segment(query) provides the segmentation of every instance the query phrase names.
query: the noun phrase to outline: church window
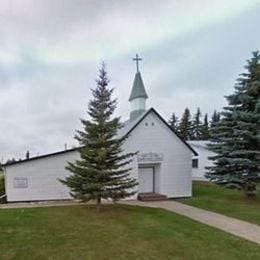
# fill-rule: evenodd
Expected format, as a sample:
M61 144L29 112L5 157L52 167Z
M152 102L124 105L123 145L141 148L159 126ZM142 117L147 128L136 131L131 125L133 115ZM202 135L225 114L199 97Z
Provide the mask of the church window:
M152 122L151 125L154 126L154 122Z
M198 158L194 158L196 159L192 159L192 168L198 168L199 161Z
M148 126L148 123L146 121L145 125Z

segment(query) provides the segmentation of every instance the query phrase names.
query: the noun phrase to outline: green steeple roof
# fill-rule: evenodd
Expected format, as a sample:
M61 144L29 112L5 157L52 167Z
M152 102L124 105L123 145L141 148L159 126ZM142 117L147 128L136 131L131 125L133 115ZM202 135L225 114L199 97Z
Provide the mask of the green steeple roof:
M145 90L143 82L141 75L142 74L138 71L135 75L134 81L131 93L129 99L129 101L132 101L133 99L142 97L146 99L148 98L148 96Z

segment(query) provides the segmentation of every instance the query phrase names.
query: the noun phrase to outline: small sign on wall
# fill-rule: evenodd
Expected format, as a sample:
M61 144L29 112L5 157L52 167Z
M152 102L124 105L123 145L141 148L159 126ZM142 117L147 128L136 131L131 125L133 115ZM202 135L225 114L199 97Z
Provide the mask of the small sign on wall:
M151 153L144 153L138 154L138 162L159 162L163 161L163 154L161 153L155 153L149 152Z
M18 177L14 178L14 188L28 188L28 179L24 177Z

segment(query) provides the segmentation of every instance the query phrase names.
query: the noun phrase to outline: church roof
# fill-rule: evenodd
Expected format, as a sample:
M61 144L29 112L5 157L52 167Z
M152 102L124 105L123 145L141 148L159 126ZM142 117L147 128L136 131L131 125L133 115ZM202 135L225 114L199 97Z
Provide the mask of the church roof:
M188 143L188 144L196 149L197 148L201 148L207 150L209 150L209 144L212 143L208 140L190 140L186 142Z
M42 159L48 157L59 155L70 152L76 151L81 147L76 147L74 148L73 148L65 150L60 151L47 154L40 155L36 156L26 159L24 159L16 161L8 162L4 164L1 165L4 167L5 167L13 165L22 163L31 161L39 159Z
M139 116L133 120L129 120L123 123L123 127L118 131L117 137L120 138L126 136L128 136L147 116L149 114L152 112L173 132L190 150L194 155L198 155L198 153L185 141L172 129L169 125L160 115L154 108L150 108L149 110L145 111ZM34 160L58 155L69 152L77 151L81 147L78 147L67 150L65 150L53 153L42 155L19 161L11 162L7 163L3 165L4 167L12 165L30 161Z
M131 92L129 99L129 101L132 101L133 99L142 97L144 98L148 98L148 96L145 90L145 89L141 75L142 74L138 71L135 75L133 86Z

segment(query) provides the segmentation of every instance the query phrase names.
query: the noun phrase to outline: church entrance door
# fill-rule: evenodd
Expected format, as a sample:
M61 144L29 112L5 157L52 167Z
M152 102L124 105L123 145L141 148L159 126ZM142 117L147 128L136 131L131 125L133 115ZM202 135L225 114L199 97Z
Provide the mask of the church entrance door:
M143 193L154 192L155 171L154 167L150 166L148 168L148 166L146 167L139 167L139 175L138 179L139 185L139 193Z

